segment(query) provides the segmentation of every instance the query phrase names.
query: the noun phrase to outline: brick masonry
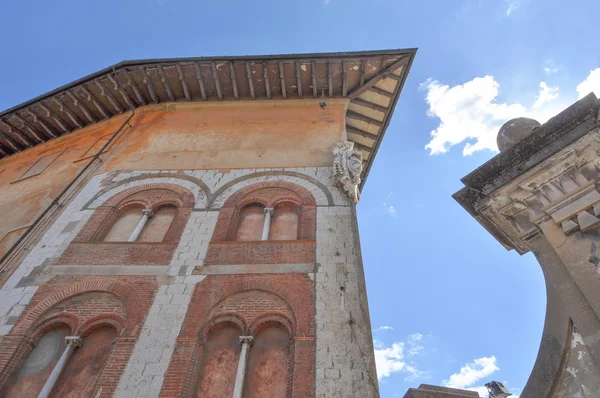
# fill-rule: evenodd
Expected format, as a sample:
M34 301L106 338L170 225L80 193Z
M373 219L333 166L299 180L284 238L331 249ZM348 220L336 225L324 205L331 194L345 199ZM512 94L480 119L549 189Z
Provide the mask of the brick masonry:
M222 281L228 278L253 278L272 283L282 278L288 286L303 286L299 294L303 301L290 324L294 331L293 396L313 397L377 396L373 352L354 206L334 184L330 167L314 168L273 169L168 171L150 171L104 174L94 177L75 197L24 260L0 291L0 336L7 335L37 292L62 276L52 270L76 266L66 260L58 261L93 213L111 198L127 190L149 184L165 184L178 185L193 194L194 206L163 274L143 276L154 281L157 287L138 333L119 341L129 359L117 386L117 375L113 381L117 397L156 397L170 389L177 388L168 370L190 365L180 355L199 354L199 336L186 330L187 320L197 304L210 301L209 281ZM279 264L272 275L265 261L258 264L262 273L249 275L230 275L241 270L228 264L221 275L191 275L195 269L218 267L214 265L205 268L207 253L219 215L219 210L233 194L254 184L269 182L296 184L311 194L316 203L316 246L309 250L312 254L311 259L299 258L296 264ZM91 262L102 263L97 276L81 275L76 278L105 280L121 278L119 270L128 275L136 275L122 259L106 259ZM143 275L152 264L138 261L139 275ZM284 295L284 301L289 303L292 298ZM283 320L286 311L279 311ZM283 273L287 269L294 273Z

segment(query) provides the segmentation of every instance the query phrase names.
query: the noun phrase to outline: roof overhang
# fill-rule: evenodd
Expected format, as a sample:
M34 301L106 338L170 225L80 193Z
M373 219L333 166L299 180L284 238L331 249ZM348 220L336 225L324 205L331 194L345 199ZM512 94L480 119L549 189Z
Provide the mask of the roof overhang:
M104 69L0 113L0 159L60 136L145 105L172 102L236 101L243 100L275 100L331 98L346 98L349 102L346 117L346 130L348 138L364 155L363 184L369 172L416 54L416 49L393 50L333 53L157 59L125 61Z

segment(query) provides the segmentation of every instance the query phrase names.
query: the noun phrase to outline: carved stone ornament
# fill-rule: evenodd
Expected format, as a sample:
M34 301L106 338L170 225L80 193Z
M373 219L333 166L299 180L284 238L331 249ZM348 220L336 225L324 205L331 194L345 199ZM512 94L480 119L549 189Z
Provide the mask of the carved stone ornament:
M338 186L343 189L354 202L358 202L360 199L359 185L361 181L360 175L362 171L362 154L359 150L354 150L354 142L345 142L336 144L333 150L334 157L333 168L333 175Z

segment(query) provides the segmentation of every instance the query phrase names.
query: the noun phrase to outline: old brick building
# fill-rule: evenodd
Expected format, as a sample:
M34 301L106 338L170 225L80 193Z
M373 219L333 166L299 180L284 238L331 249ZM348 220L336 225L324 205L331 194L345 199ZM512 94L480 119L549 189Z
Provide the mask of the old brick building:
M1 187L0 262L0 395L20 397L374 397L378 395L369 318L355 211L355 206L416 52L409 50L305 55L175 59L124 62L0 113L0 181Z

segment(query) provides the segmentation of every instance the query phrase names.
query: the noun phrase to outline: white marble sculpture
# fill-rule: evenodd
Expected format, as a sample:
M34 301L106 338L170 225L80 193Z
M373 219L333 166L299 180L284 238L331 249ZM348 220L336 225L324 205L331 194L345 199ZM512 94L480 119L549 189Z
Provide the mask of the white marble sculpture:
M347 141L342 143L338 143L333 149L334 158L333 167L333 174L338 186L343 189L354 202L358 202L360 199L359 185L361 181L360 175L362 171L362 153L359 151L354 149L354 143Z

